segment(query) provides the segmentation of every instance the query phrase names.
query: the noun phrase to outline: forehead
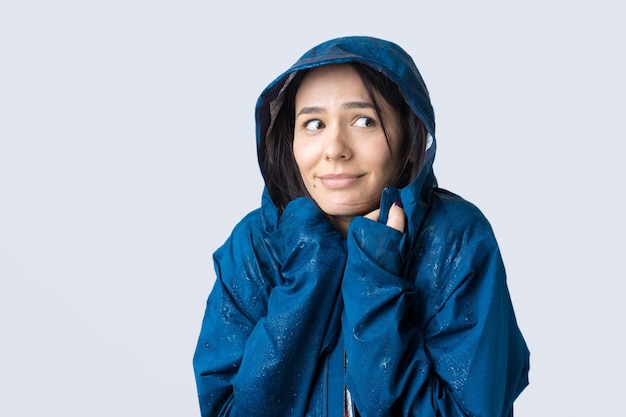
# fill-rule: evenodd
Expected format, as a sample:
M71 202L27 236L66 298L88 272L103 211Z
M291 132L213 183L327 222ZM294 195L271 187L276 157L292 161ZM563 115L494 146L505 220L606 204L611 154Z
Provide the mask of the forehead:
M393 108L376 88L370 79L367 88L361 75L351 64L337 64L325 65L307 70L297 88L295 99L296 113L301 107L316 106L325 107L332 104L339 105L346 102L353 102L368 103L372 105L375 112L383 119L391 118L395 120L398 116L398 109Z
M349 64L333 64L309 69L304 76L298 87L297 95L301 95L305 93L327 93L331 91L337 92L351 90L360 90L365 91L365 87L361 78L357 71Z

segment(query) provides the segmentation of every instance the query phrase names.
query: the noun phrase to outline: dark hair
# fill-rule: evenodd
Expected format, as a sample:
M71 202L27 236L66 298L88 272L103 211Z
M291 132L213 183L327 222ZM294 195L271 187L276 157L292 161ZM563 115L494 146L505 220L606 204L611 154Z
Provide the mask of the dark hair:
M302 178L293 153L293 144L295 124L295 97L300 84L307 70L296 73L282 93L282 104L266 137L266 150L263 161L265 181L270 196L281 212L289 202L296 198L309 195ZM427 131L423 123L410 108L402 96L396 84L380 72L366 65L357 63L349 63L359 75L374 107L388 142L388 131L382 116L380 105L376 100L374 91L381 95L398 115L405 140L401 149L403 156L397 172L389 186L404 187L417 176L422 166L426 145Z

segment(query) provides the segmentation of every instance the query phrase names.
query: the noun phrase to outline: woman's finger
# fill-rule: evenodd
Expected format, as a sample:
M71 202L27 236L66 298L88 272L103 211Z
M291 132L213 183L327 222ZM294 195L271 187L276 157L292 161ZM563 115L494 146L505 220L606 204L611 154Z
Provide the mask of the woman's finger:
M401 207L394 203L390 208L388 218L386 225L395 229L401 232L404 232L405 225L405 221L406 223L404 211Z
M379 215L380 209L377 209L365 215L364 216L364 217L373 221L377 222L379 218Z

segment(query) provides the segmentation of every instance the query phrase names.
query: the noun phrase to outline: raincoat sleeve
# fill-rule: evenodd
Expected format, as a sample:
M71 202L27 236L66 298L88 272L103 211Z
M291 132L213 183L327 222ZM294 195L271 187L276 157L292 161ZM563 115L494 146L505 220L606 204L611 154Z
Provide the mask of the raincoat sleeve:
M505 273L497 245L487 224L472 227L453 242L439 242L432 254L421 253L410 255L423 257L406 261L427 265L417 271L438 275L437 279L426 276L402 277L403 253L406 236L382 224L357 217L351 224L348 237L348 258L342 289L344 303L343 328L347 358L346 384L362 417L380 416L468 416L501 417L512 416L513 401L527 384L528 352L517 326L505 281ZM434 286L423 282L438 282Z
M282 216L275 236L259 239L255 242L241 230L233 233L227 244L216 253L215 264L217 279L209 298L194 358L194 365L202 416L268 416L305 415L308 395L331 315L340 293L340 284L346 256L345 243L315 205L303 198L289 204Z

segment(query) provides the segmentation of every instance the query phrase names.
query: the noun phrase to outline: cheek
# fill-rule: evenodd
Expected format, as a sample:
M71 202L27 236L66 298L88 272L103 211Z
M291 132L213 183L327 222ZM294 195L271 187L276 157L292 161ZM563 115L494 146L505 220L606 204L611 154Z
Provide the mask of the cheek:
M314 157L311 147L304 146L302 143L294 141L293 152L294 158L299 169L301 173L303 173L312 166L313 161Z
M304 163L302 155L294 146L293 154L298 170L303 177L304 177L303 172L303 167Z
M316 187L315 183L315 179L312 173L313 166L306 154L304 154L301 152L296 152L296 149L294 149L294 159L295 159L299 175L302 180L305 187L309 193L312 193L314 188Z
M398 162L398 157L390 154L389 148L386 145L370 149L367 156L371 166L373 170L378 171L383 176L388 176L389 173L394 170L394 168Z

